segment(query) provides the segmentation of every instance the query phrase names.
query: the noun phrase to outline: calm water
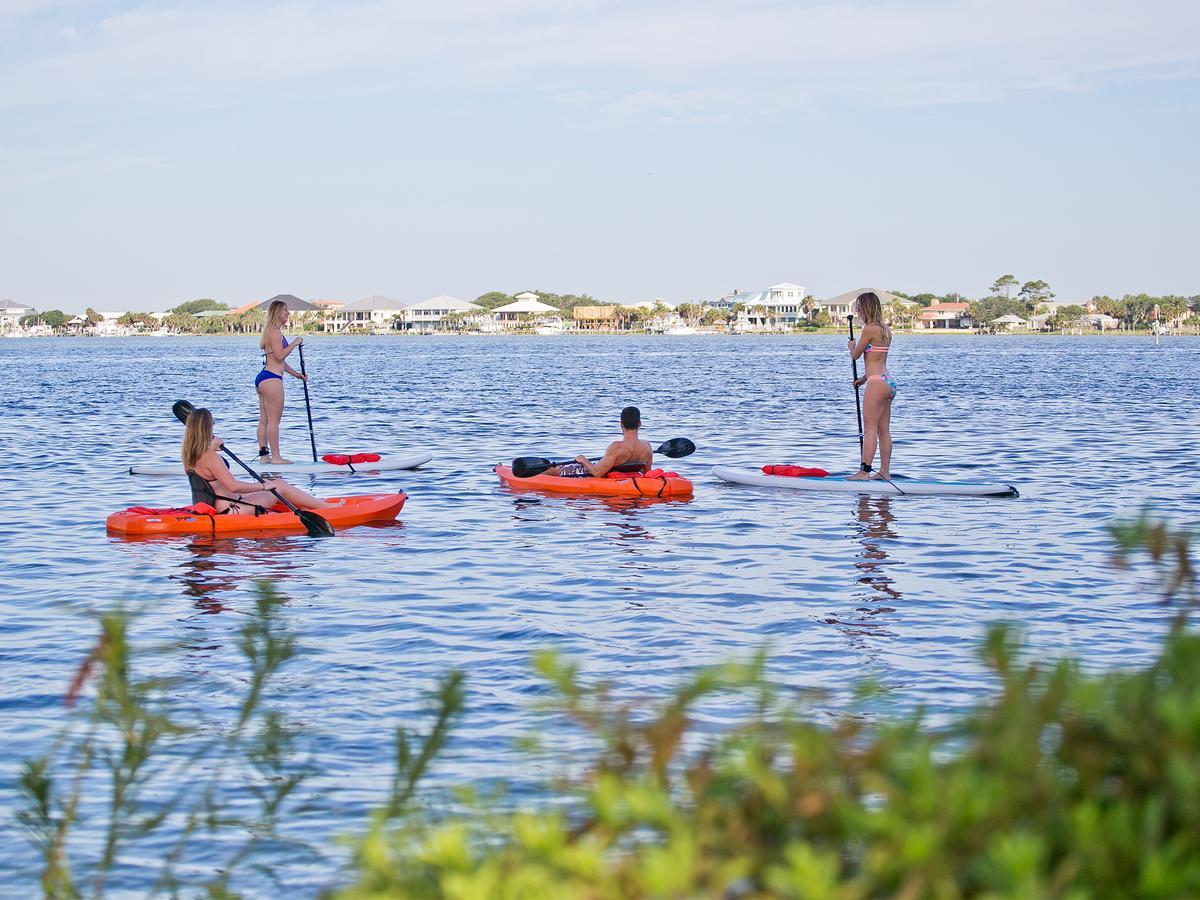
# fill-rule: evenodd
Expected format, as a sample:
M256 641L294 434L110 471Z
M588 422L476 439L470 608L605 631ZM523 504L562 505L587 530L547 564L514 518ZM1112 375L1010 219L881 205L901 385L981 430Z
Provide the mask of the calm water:
M1152 595L1109 565L1105 524L1148 503L1177 522L1194 522L1200 499L1195 454L1200 388L1200 341L1135 339L900 338L891 363L902 389L894 412L898 474L1012 481L1023 495L1015 500L801 496L719 484L708 474L711 464L787 462L850 470L856 461L854 410L842 338L308 339L318 445L323 451L428 448L437 456L425 469L377 477L294 479L322 493L404 488L411 498L396 526L354 529L320 542L302 536L126 542L104 534L104 515L129 504L172 505L188 500L184 481L124 475L131 461L174 458L181 431L169 408L180 396L215 409L220 434L246 458L254 454L254 339L0 340L6 398L0 419L1 481L8 511L0 524L0 592L4 606L0 702L0 890L33 890L33 856L14 826L12 782L21 760L41 750L61 722L63 690L96 636L88 613L124 601L138 610L137 639L181 648L165 666L203 676L205 690L179 700L222 721L240 697L242 674L235 643L258 577L271 577L290 600L282 615L302 649L280 681L279 705L306 728L330 770L316 783L318 808L304 823L307 837L353 832L386 794L394 727L413 720L435 676L454 666L467 670L470 710L438 777L523 776L531 768L509 745L536 687L527 665L532 649L552 645L571 653L589 676L611 678L629 695L656 697L690 667L770 646L776 680L834 690L835 704L860 675L875 675L898 710L924 703L940 719L981 699L991 686L975 654L986 622L1021 622L1035 653L1078 652L1094 667L1135 664L1151 656L1166 622ZM697 481L694 501L637 506L511 492L499 486L489 466L518 454L566 455L603 449L621 405L640 404L649 440L690 436L700 450L671 466ZM299 384L289 380L284 446L295 459L305 458L307 435ZM309 894L329 883L330 871L298 862L284 867L287 882ZM144 888L139 869L124 868L117 885Z

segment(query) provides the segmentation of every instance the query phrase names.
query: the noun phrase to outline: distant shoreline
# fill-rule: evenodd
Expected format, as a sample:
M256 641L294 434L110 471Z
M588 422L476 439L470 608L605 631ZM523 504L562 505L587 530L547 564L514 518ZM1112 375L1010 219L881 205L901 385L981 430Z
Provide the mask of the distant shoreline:
M564 332L550 335L518 332L440 332L436 333L390 332L294 332L297 336L336 339L360 338L409 339L441 337L473 338L535 339L576 338L595 336L634 338L674 339L684 337L791 338L811 336L846 336L847 331L831 328L786 332L753 332L699 331L684 335L671 335L661 333L593 330ZM1153 333L1146 330L1125 330L1049 332L1008 332L988 333L966 330L940 330L895 331L896 336L921 338L932 337L1019 338L1044 338L1059 337L1082 338L1121 338L1154 337ZM179 338L244 339L258 337L252 333L181 333L166 334L149 333L118 335L74 334L39 335L0 335L0 343L12 340L111 340ZM1200 337L1200 329L1167 333L1161 336L1165 340Z

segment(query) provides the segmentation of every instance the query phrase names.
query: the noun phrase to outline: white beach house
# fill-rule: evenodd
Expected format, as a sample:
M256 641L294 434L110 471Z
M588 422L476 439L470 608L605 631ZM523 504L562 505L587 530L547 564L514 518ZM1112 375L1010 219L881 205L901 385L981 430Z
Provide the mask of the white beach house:
M326 319L326 327L330 332L361 331L378 332L391 330L398 328L408 305L382 295L373 295L356 302L348 304L329 314Z
M804 309L805 288L797 284L784 282L759 291L743 292L736 290L717 301L706 301L703 306L720 310L728 310L739 304L746 308L739 315L736 327L740 330L783 329L790 328L805 318Z
M537 295L531 292L523 292L516 295L513 302L497 308L492 311L494 320L501 329L516 327L530 316L546 317L553 316L561 316L562 311L537 299Z
M473 303L447 295L441 295L404 307L401 328L418 333L430 333L446 329L450 325L446 321L447 316L458 314L469 314L473 312L482 312L482 308Z
M36 310L30 306L17 303L11 300L0 300L0 333L15 331L20 328L20 319L26 316L35 314Z

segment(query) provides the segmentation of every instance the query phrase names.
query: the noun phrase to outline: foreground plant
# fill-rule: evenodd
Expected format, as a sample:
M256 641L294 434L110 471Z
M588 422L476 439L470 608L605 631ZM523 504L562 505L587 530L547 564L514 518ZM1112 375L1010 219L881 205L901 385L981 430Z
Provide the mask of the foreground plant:
M174 892L185 886L176 875L196 833L223 830L241 836L228 856L201 885L209 894L224 895L231 877L265 842L284 843L276 830L281 812L310 772L308 766L294 761L296 735L279 714L265 705L271 681L295 652L294 638L282 629L276 614L282 599L267 584L259 584L255 607L240 632L239 649L247 665L246 691L233 722L212 736L173 708L180 682L143 671L158 668L159 652L134 650L129 634L130 618L122 609L100 616L100 639L82 665L66 697L70 708L90 689L91 697L77 709L46 755L26 763L19 783L27 802L18 817L42 855L42 889L47 896L102 895L122 855L134 852L149 835L168 831L174 842L162 865L156 888ZM251 794L259 801L252 816L233 816L224 808L226 795L233 790ZM89 852L99 834L99 854Z
M920 714L875 722L849 712L831 721L814 715L803 697L779 690L767 678L765 657L699 670L659 705L622 701L609 686L583 684L575 667L552 652L534 657L549 697L537 720L575 750L560 765L564 775L524 789L520 799L478 801L483 789L435 790L423 784L464 708L463 676L451 671L434 692L432 721L423 737L397 732L395 776L363 836L354 839L344 897L727 897L1200 896L1200 637L1186 628L1197 587L1187 537L1145 517L1113 529L1121 564L1148 558L1176 615L1155 662L1141 670L1094 675L1070 660L1048 663L1026 660L1013 630L991 629L982 652L999 690L946 728L931 729ZM322 761L296 762L299 735L267 704L273 679L295 652L294 640L276 620L279 598L264 585L239 643L247 667L246 692L234 718L212 738L174 708L175 683L142 674L153 658L133 651L124 613L102 617L100 638L71 689L71 697L91 696L46 755L27 764L21 783L28 802L20 817L42 854L42 889L48 897L106 893L114 868L152 834L168 833L173 842L156 880L134 889L227 897L251 862L266 877L301 854L319 859L336 880L338 866L318 848L281 841L277 825L306 809L299 789ZM195 835L220 831L229 850L207 876L180 877ZM733 700L742 714L718 729L706 725L706 704ZM253 814L232 816L230 798L256 797Z
M1090 676L1071 660L1047 664L1023 659L1014 631L1000 626L990 630L982 654L1000 689L995 696L942 731L927 727L921 713L877 725L848 714L829 724L807 715L803 703L775 692L765 677L762 659L702 670L658 707L616 701L606 685L584 686L572 666L552 653L537 656L537 669L554 691L553 712L574 724L591 748L585 773L541 789L542 801L513 812L454 815L439 822L412 811L383 829L378 820L359 850L357 880L343 896L442 896L458 898L732 896L736 897L1193 896L1200 894L1200 638L1184 629L1196 588L1186 537L1145 519L1115 529L1122 560L1147 554L1162 576L1163 595L1180 608L1157 661L1143 670ZM718 735L699 733L695 711L707 698L730 693L744 697L745 718Z

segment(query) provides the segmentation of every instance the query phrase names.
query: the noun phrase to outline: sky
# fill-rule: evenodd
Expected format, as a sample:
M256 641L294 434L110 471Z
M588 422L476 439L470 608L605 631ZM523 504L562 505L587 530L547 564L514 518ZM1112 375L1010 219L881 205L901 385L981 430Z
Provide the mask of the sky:
M444 293L468 299L490 290L583 293L610 300L698 300L792 280L822 298L863 286L981 296L999 274L1047 281L1062 300L1133 292L1199 294L1200 5L1193 0L734 0L467 0L455 3L328 0L0 0L0 296L42 309L159 310L210 296L234 306L280 293L352 301L376 293L411 302Z

